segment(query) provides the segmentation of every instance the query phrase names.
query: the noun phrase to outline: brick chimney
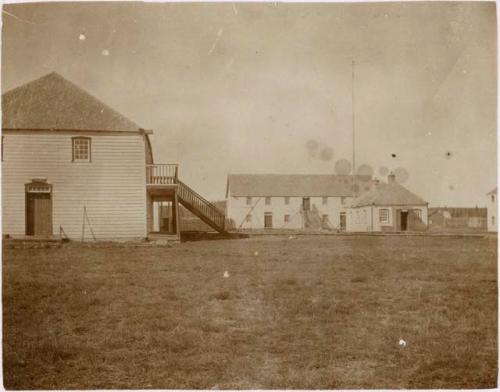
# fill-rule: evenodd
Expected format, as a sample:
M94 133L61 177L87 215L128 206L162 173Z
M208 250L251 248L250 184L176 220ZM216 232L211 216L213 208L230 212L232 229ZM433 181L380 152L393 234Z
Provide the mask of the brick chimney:
M395 182L396 181L396 177L394 173L393 175L392 171L388 176L388 183L390 184Z

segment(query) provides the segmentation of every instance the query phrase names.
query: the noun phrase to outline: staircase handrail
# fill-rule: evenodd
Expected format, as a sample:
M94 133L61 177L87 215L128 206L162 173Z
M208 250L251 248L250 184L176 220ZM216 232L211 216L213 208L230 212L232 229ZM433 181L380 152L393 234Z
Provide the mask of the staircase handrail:
M219 208L199 194L187 185L178 179L177 178L177 183L182 187L187 188L188 191L192 193L195 197L199 199L205 204L209 207L213 209L217 214L225 217L225 215Z

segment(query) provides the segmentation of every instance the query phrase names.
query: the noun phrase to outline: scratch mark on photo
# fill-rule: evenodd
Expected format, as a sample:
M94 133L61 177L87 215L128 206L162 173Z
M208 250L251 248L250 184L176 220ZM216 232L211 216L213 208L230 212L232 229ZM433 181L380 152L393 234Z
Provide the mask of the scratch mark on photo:
M223 33L223 30L224 29L220 28L217 33L217 36L210 50L209 49L208 55L211 55L215 49Z
M14 18L19 21L32 25L36 25L36 23L23 19L7 11L3 10L2 11L2 12Z

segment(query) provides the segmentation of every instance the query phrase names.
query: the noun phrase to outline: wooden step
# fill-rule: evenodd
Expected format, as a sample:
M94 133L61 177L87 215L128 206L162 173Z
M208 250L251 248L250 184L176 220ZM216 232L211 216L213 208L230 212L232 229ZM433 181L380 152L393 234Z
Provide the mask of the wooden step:
M177 182L178 187L177 192L179 201L182 205L208 225L220 233L226 233L225 226L225 214L220 211L215 205L208 201L188 186L178 179Z

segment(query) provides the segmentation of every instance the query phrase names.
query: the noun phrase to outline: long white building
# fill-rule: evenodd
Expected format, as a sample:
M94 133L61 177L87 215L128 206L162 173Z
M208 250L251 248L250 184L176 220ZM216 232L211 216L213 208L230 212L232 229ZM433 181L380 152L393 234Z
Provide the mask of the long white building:
M389 175L387 183L375 180L368 176L332 175L313 175L245 174L230 174L227 179L226 198L226 212L236 229L320 229L355 232L378 231L420 231L427 230L427 202L396 182L394 174Z
M279 228L294 229L324 229L343 230L346 226L346 220L345 207L352 201L353 177L346 175L302 175L294 174L290 175L272 174L232 174L228 176L226 193L228 218L232 219L236 228L245 229ZM358 176L356 185L365 191L370 190L370 176Z

